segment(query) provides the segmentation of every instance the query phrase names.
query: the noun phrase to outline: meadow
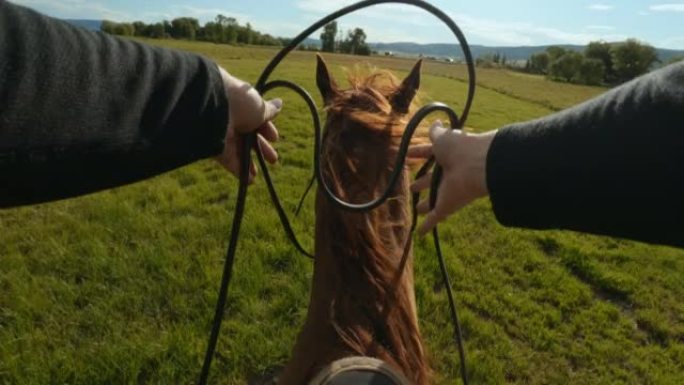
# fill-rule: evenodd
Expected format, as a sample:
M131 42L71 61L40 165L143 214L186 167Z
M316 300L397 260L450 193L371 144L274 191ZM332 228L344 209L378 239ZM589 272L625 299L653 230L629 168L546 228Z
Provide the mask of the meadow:
M209 159L140 183L70 200L0 211L0 384L193 384L199 373L216 299L238 182ZM684 383L684 250L563 231L533 231L499 226L487 200L480 200L446 222L440 230L466 338L467 368L472 384L649 384L678 385ZM306 311L313 265L287 242L261 180L250 188L228 305L210 380L212 384L248 384L286 361ZM539 77L493 69L478 70L478 91L468 125L478 131L539 117L598 95L606 89L553 83ZM458 383L458 353L452 343L446 300L430 238L416 239L416 291L421 329L429 348L437 384ZM290 91L274 91L269 97L282 96L287 106L276 122L280 130L280 163L270 169L287 210L292 213L311 173L313 130L304 104ZM254 82L275 49L172 41L148 42L204 54L241 78ZM461 109L466 91L464 66L429 61L423 68L422 100L438 100ZM308 52L294 52L271 77L293 80L315 94L315 56ZM324 56L341 81L344 69L363 59L404 76L413 60L381 57L365 58L329 54ZM298 235L308 249L313 249L313 193L294 222Z

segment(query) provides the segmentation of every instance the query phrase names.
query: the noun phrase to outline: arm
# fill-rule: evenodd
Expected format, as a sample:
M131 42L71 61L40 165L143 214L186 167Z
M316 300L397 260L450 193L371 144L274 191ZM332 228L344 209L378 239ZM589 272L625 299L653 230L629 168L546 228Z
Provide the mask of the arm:
M158 174L203 158L222 153L228 120L228 103L218 66L204 58L181 52L156 48L83 30L0 0L0 129L0 207L48 201L95 191L132 182Z
M684 246L684 116L684 64L678 64L655 72L612 90L597 98L565 111L538 120L512 125L482 136L470 136L470 142L484 143L483 149L469 155L467 159L486 159L486 173L461 172L461 180L486 180L486 186L480 183L478 193L471 193L470 200L489 193L497 219L504 225L541 229L559 228L628 238L641 241ZM460 133L447 134L455 141ZM439 217L448 215L439 211ZM435 157L441 158L435 149Z

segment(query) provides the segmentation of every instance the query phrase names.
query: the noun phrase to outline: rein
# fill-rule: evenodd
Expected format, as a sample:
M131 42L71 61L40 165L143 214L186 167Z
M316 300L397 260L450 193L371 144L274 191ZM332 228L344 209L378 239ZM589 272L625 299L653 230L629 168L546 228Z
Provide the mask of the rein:
M463 33L451 18L438 8L422 0L365 0L343 8L319 20L297 36L273 58L262 73L255 87L261 95L275 88L288 88L303 98L310 111L314 125L314 176L308 186L304 195L308 192L315 179L322 188L324 194L337 208L357 212L367 212L383 204L391 194L403 169L410 141L420 123L431 113L439 111L447 113L452 128L463 128L471 107L475 91L475 66L470 49ZM401 140L396 162L385 191L378 197L365 203L351 203L338 198L327 183L320 168L320 157L322 144L320 119L318 115L318 109L311 95L304 89L296 84L286 80L275 80L268 83L268 78L283 59L310 35L328 23L340 17L364 8L384 3L398 3L416 6L432 14L446 24L456 37L463 52L468 71L468 91L466 100L460 120L455 111L443 103L431 103L418 110L408 123ZM263 156L259 150L255 132L243 136L243 145L240 166L239 185L229 242L210 336L199 381L199 385L206 385L224 313L229 285L231 279L240 228L246 203L250 157L250 150L254 149L272 201L288 238L299 252L313 259L313 256L302 247L295 234L275 189ZM435 249L448 298L450 315L454 330L455 343L459 351L461 379L464 385L468 383L462 333L449 277L441 249L437 227L432 230ZM423 176L434 166L429 198L430 208L434 208L438 189L442 174L442 169L432 157L418 170L416 178ZM419 193L412 193L412 216L411 233L416 229ZM411 247L410 238L405 247ZM304 197L301 199L298 212Z

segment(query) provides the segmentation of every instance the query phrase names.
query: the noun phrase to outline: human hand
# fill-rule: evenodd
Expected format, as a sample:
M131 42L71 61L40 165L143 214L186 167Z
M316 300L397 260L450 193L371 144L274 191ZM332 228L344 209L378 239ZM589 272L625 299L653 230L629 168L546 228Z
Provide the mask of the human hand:
M223 68L219 68L229 104L229 121L225 140L225 144L222 154L217 157L217 161L235 176L239 176L239 168L242 149L242 143L241 134L257 131L258 145L265 160L273 164L279 159L277 153L270 143L278 139L278 132L272 121L280 111L282 106L282 99L276 99L266 102L251 85L227 73ZM254 163L250 160L249 175L249 184L253 183L257 170Z
M486 160L488 151L496 131L492 131L482 134L472 134L461 131L443 127L440 121L436 121L430 128L429 136L432 143L428 144L412 146L408 152L408 157L427 159L434 154L436 162L443 168L442 177L433 211L429 207L429 199L425 199L419 202L417 209L419 214L427 214L425 220L419 228L418 233L422 236L436 226L440 222L476 199L488 195L486 179ZM411 186L412 192L420 192L430 187L432 177L432 173L428 173L414 182Z

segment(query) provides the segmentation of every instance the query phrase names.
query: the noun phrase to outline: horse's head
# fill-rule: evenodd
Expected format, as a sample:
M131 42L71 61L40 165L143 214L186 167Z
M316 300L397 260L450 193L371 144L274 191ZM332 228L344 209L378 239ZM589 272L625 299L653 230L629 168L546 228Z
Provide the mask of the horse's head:
M409 176L407 166L386 203L367 213L349 212L332 205L319 189L316 206L316 249L317 269L328 271L315 290L329 291L331 299L330 306L324 319L331 323L346 353L377 357L397 367L417 385L426 384L429 371L417 325L413 292L412 257L410 250ZM323 97L327 113L320 166L324 177L334 193L343 200L356 203L367 202L381 194L387 187L388 178L396 161L400 141L412 110L412 104L420 83L421 61L416 64L406 79L400 82L388 72L375 72L366 77L350 76L351 89L340 89L319 55L316 75L318 87Z
M341 198L351 202L365 202L380 194L386 187L387 178L396 160L398 147L412 108L412 104L420 84L420 74L422 61L418 61L406 79L401 83L388 71L376 71L367 76L349 75L350 89L340 89L322 58L318 56L316 80L325 104L327 115L323 140L324 152L321 157L324 173ZM406 194L404 183L400 183L398 194Z

